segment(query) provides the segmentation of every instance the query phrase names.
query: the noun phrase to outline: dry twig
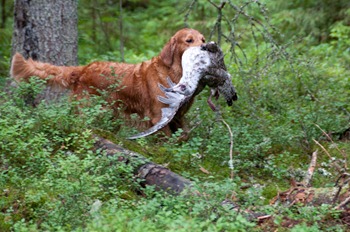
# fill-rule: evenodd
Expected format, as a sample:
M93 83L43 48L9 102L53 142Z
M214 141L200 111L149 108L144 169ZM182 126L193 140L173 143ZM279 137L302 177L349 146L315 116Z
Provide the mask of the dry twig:
M339 164L338 164L336 159L331 156L330 154L323 145L320 144L317 140L313 139L313 140L327 155L331 161L332 164L339 173L343 173L343 171Z
M228 129L229 130L230 138L230 149L229 156L230 154L230 159L229 163L231 171L231 180L233 177L233 173L234 175L233 170L233 134L231 129L227 122L222 118L221 119L221 120Z
M309 187L312 185L310 184L313 176L314 171L316 166L318 150L317 150L312 153L311 161L307 172L307 173L303 182L304 186Z
M347 170L347 164L346 159L347 161L347 156L345 152L339 149L338 146L335 146L336 150L338 150L339 153L343 156L344 160L345 160L344 165L345 170ZM327 133L317 124L315 124L316 127L320 129L325 136L326 136L329 141L331 141L331 143L335 145L335 143L331 137L330 137L328 133Z
M350 202L350 196L348 197L342 202L337 206L333 209L339 210L345 206Z

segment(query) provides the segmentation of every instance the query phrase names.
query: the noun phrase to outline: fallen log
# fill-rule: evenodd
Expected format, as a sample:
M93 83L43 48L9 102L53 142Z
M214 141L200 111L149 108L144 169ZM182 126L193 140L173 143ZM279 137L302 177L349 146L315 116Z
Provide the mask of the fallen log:
M151 162L145 157L135 152L126 149L108 140L95 135L94 138L95 139L94 150L99 150L103 152L108 156L112 156L119 155L118 160L134 167L134 174L141 179L143 185L155 186L155 190L162 190L174 195L178 195L185 192L185 189L190 189L189 194L192 194L200 196L206 193L200 193L194 189L189 188L194 184L189 180L181 176L158 164ZM230 205L232 210L242 213L244 217L251 221L256 221L260 223L271 218L271 215L268 215L247 210L241 210L237 204L230 200L225 200L220 203L223 205Z
M181 193L185 188L191 186L191 181L177 174L162 166L152 162L143 156L135 152L126 149L114 143L109 140L102 138L98 136L94 136L95 140L94 149L96 150L98 149L106 153L107 156L113 156L119 154L118 160L127 164L131 164L134 168L135 175L141 179L143 185L155 186L156 190L163 190L169 193L177 195Z

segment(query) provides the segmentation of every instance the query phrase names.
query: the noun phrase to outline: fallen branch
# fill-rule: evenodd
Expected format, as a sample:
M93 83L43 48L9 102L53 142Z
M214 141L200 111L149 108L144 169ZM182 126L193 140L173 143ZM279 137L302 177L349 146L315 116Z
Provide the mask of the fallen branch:
M310 184L312 179L313 175L316 165L318 150L316 150L316 151L312 153L311 161L308 169L307 173L303 182L304 186L310 187L312 185Z
M339 210L346 206L350 201L350 196L348 197L337 206L334 208L337 210Z
M108 140L95 135L94 137L95 141L94 148L95 150L99 150L103 152L108 156L119 155L118 161L123 162L129 164L133 167L135 167L134 170L135 175L141 179L143 185L148 185L155 186L155 190L163 190L169 193L174 195L178 195L182 193L186 189L190 189L189 194L201 195L206 193L199 193L198 191L191 189L192 183L191 181L179 175L160 165L154 163L150 161L146 158L139 154L126 149ZM269 215L254 212L250 211L242 211L243 215L249 220L257 220L259 223L272 217ZM240 208L233 202L229 201L224 201L236 206L231 209L236 211L241 212Z
M123 148L119 145L115 144L108 140L98 136L94 136L96 141L94 145L95 150L99 149L104 152L105 152L107 156L111 156L121 154L119 161L124 162L131 165L135 167L134 172L137 177L141 178L142 184L147 185L155 186L156 190L163 190L172 194L176 195L180 193L187 187L191 186L191 182L185 178L179 175L160 165L154 163L139 154Z

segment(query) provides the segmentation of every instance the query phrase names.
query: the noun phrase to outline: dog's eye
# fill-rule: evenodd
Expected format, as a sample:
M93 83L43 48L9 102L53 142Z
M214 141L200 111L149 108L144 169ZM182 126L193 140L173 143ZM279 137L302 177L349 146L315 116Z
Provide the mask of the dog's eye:
M195 41L192 39L187 39L186 42L189 43L193 43Z
M203 37L202 42L205 43L205 39Z

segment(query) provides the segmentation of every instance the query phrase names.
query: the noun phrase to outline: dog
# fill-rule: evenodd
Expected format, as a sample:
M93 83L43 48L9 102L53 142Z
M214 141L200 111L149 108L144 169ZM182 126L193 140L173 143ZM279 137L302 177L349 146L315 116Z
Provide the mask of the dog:
M158 86L160 84L167 86L167 76L175 83L178 83L182 76L182 69L181 58L186 49L193 46L199 46L205 43L205 37L195 29L185 28L176 32L165 45L158 56L154 57L150 60L137 64L133 64L102 61L93 62L85 66L57 66L47 63L38 62L31 59L25 60L23 56L18 53L15 54L12 60L10 75L17 81L28 80L32 75L43 79L47 79L48 85L54 85L70 89L73 95L78 99L90 96L88 94L100 95L102 91L107 89L114 85L116 86L115 90L110 92L108 99L114 104L115 108L122 108L127 118L132 114L137 114L141 119L147 117L151 120L139 123L139 129L153 127L161 118L161 111L166 105L158 100L158 95L165 96ZM169 136L180 128L184 128L184 115L189 109L193 102L194 97L181 107L173 119L167 126L162 129L165 134Z

